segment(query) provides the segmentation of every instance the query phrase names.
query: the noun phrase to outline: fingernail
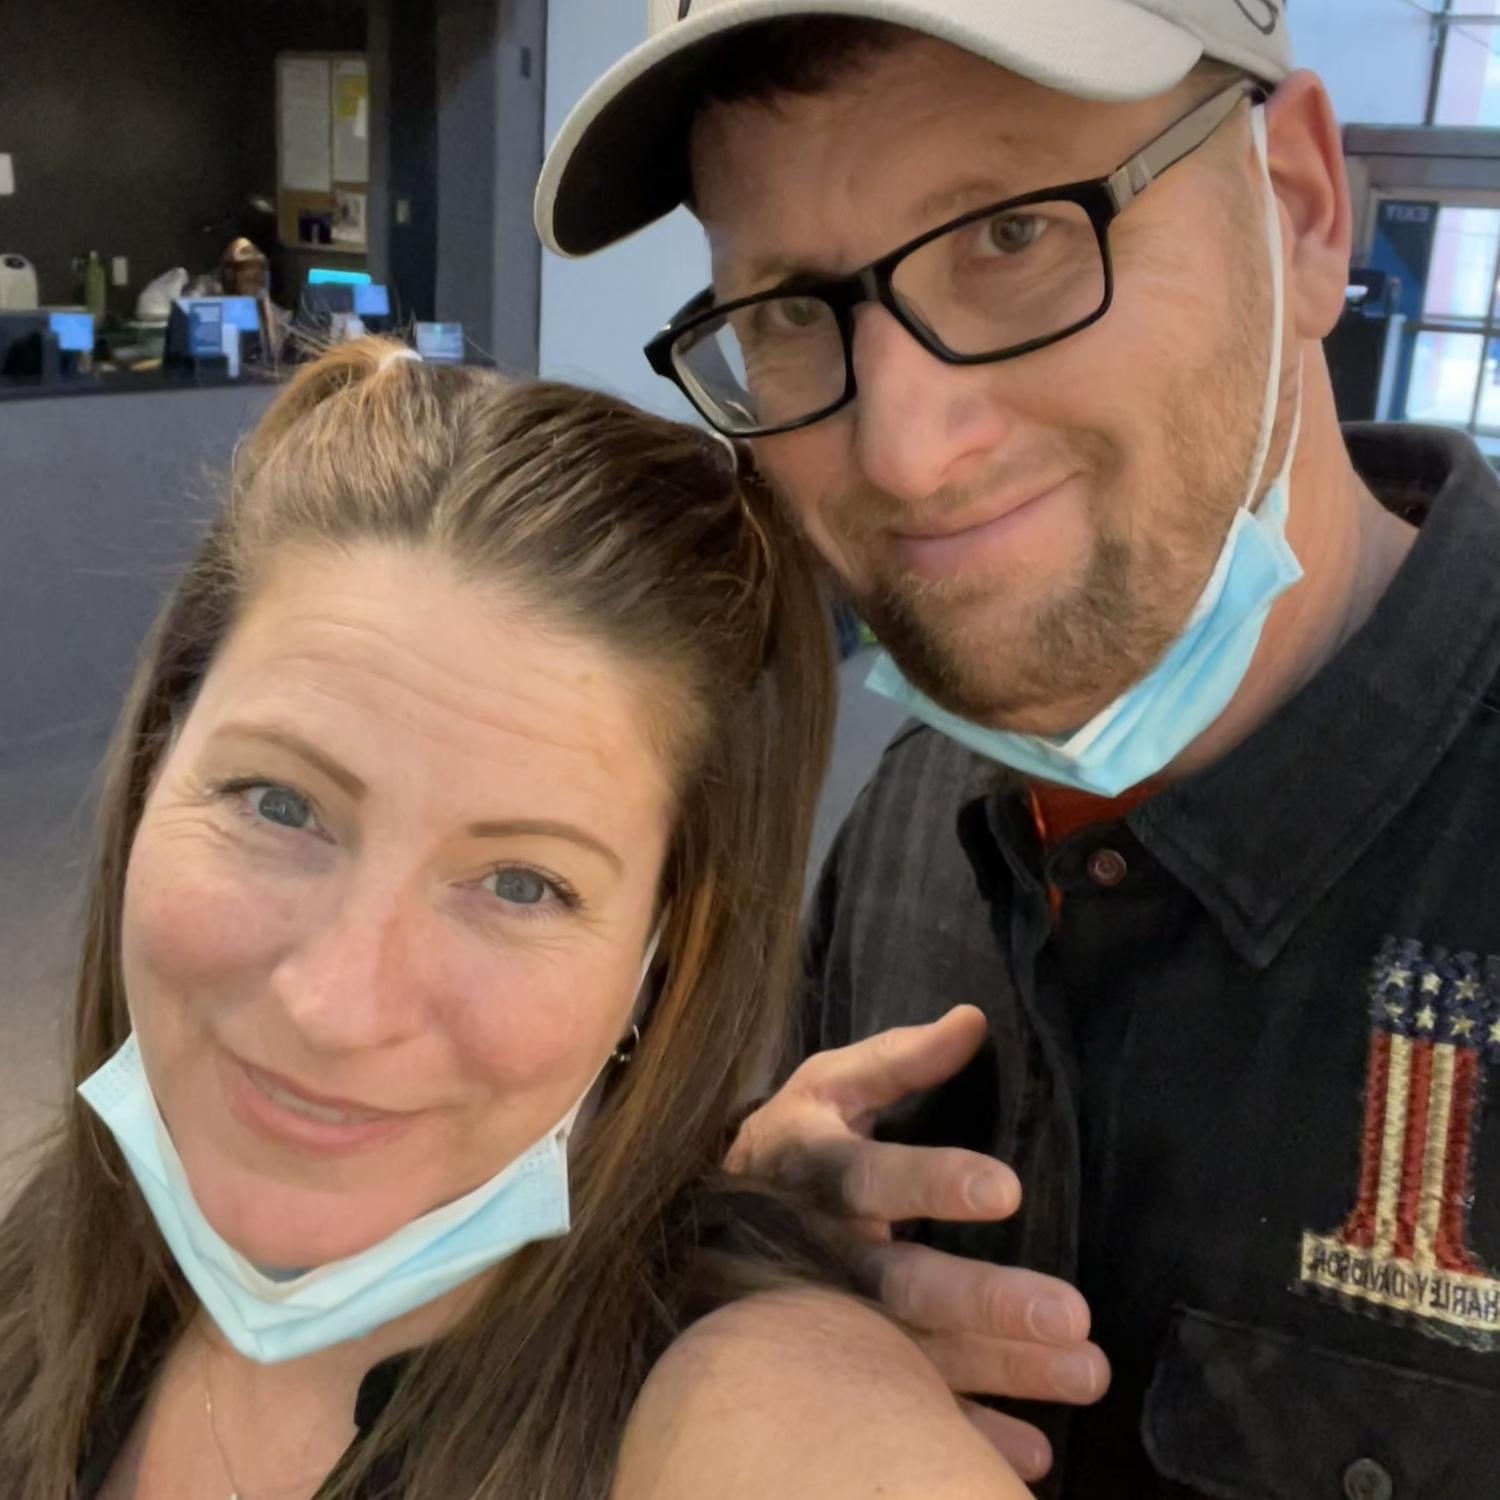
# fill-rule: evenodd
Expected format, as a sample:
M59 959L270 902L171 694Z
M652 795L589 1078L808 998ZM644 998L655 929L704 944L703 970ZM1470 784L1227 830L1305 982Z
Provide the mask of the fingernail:
M1097 1374L1092 1356L1081 1350L1061 1355L1053 1361L1052 1374L1061 1395L1074 1400L1087 1401L1093 1398L1097 1390Z
M1000 1216L1009 1212L1013 1206L1010 1186L1004 1178L995 1174L981 1173L971 1177L966 1186L966 1198L971 1208L982 1214Z
M1083 1330L1079 1328L1071 1307L1064 1301L1054 1298L1037 1298L1030 1304L1029 1315L1030 1325L1036 1337L1044 1342L1059 1344L1072 1343L1082 1336Z
M1052 1462L1052 1455L1050 1447L1044 1440L1038 1440L1018 1454L1018 1463L1024 1466L1021 1472L1021 1479L1028 1481L1041 1479L1048 1473Z

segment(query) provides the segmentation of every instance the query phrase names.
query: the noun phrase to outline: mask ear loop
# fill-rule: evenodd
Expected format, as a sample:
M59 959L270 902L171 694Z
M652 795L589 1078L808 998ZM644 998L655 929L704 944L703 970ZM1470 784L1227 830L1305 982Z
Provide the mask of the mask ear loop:
M1279 410L1281 391L1281 364L1286 342L1286 291L1283 259L1284 251L1279 205L1270 171L1265 104L1257 104L1252 107L1251 121L1254 149L1264 189L1267 245L1270 262L1273 309L1272 342L1266 380L1261 424L1252 469L1252 480L1244 509L1253 514L1259 502ZM1285 460L1273 486L1289 477L1300 433L1302 394L1301 372L1299 364L1296 404Z
M1257 502L1274 432L1279 393L1285 297L1279 212L1279 205L1269 173L1268 141L1264 105L1257 104L1252 107L1251 122L1254 150L1261 177L1265 203L1265 223L1270 264L1273 307L1272 340L1263 397L1262 412L1246 509L1253 512Z
M1252 130L1255 152L1263 181L1266 204L1266 224L1273 293L1273 334L1262 424L1253 471L1254 477L1245 508L1253 513L1260 502L1265 466L1269 462L1282 391L1281 366L1287 338L1284 245L1278 201L1270 171L1265 104L1256 104L1252 110ZM1299 359L1292 424L1282 465L1269 487L1274 492L1289 480L1300 436L1303 390L1302 371Z

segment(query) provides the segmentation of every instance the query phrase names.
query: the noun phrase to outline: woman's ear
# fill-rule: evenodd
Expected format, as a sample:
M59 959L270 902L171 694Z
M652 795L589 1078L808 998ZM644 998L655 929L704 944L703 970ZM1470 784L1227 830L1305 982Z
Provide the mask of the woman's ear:
M1326 90L1317 75L1302 69L1292 74L1276 89L1265 106L1269 171L1282 214L1289 270L1286 303L1289 329L1302 339L1321 340L1332 330L1344 306L1352 244L1352 209L1340 131Z

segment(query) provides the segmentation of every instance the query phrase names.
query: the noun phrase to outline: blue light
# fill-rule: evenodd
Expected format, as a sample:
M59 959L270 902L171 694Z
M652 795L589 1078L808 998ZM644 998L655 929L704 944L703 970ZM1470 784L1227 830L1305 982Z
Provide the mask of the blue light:
M354 291L354 312L360 316L383 317L390 317L390 299L388 286L379 284L356 284Z
M259 313L254 299L247 296L226 296L223 301L225 323L238 328L243 332L256 333L260 331Z
M95 345L95 327L92 314L87 312L51 312L49 316L50 327L58 341L59 349L64 352L91 353Z

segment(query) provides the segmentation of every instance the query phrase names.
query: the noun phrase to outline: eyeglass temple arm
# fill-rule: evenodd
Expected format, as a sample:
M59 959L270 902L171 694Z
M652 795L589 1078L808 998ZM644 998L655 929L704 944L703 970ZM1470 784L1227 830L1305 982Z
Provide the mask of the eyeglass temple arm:
M1244 99L1258 100L1264 96L1264 88L1252 80L1246 79L1215 95L1174 123L1109 176L1107 185L1115 200L1117 212L1122 211L1158 176L1203 144L1235 110Z

